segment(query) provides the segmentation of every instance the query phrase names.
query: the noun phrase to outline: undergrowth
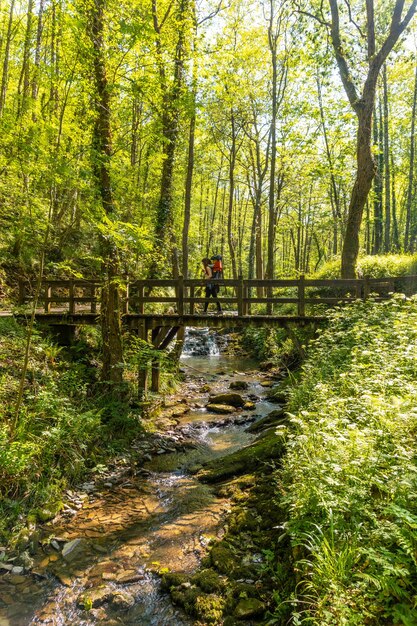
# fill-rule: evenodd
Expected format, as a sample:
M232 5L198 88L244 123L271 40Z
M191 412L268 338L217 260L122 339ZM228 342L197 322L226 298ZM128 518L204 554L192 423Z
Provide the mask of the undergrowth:
M59 510L62 490L80 480L96 467L126 450L130 441L136 436L140 427L138 409L134 409L128 395L111 398L103 392L98 381L100 368L98 334L94 329L82 328L78 339L71 347L63 348L56 345L52 339L35 332L32 343L24 390L24 399L15 435L11 438L11 433L25 343L25 329L12 319L0 318L0 542L8 542L28 520L40 519Z
M371 278L398 277L417 274L417 254L412 255L408 254L388 254L386 255L370 255L359 257L357 264L358 275ZM340 278L340 269L341 271L340 259L335 259L325 263L311 278L320 279L336 279Z
M370 624L417 625L417 475L416 452L417 415L417 301L398 298L381 304L360 302L331 314L329 324L318 339L311 344L300 384L292 390L289 407L292 428L288 437L288 449L283 468L275 474L290 518L284 530L291 538L298 582L294 596L286 601L293 603L292 624L352 626Z

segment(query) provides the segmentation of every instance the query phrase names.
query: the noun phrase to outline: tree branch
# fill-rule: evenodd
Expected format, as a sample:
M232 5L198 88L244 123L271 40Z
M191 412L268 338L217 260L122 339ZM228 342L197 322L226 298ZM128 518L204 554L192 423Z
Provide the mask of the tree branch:
M340 33L339 11L338 7L337 0L329 0L332 18L331 31L331 37L340 74L344 88L352 108L357 112L359 99L356 87L351 77L347 61L343 51Z

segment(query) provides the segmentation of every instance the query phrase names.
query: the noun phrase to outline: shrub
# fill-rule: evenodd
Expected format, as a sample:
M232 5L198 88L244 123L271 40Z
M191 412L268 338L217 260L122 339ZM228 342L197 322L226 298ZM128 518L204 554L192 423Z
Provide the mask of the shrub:
M288 450L282 470L277 474L289 513L288 531L293 543L300 580L297 591L300 610L294 612L294 620L305 618L307 623L319 626L392 623L409 625L417 623L415 600L417 584L417 467L415 453L415 441L417 430L417 300L406 301L397 298L382 304L359 303L331 313L328 326L311 346L300 385L292 390L289 407L293 429L288 438Z
M397 277L417 274L417 254L412 255L400 254L391 254L389 255L371 255L360 257L357 263L357 270L360 276L364 276L372 278ZM324 264L311 278L320 279L335 279L340 278L340 259L334 259Z

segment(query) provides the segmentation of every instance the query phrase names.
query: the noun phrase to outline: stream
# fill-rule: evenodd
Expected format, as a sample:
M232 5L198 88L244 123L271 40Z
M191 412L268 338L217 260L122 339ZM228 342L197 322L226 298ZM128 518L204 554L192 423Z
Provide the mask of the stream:
M154 454L149 454L143 467L127 468L116 476L106 477L99 488L88 482L70 494L73 503L54 519L43 526L40 541L42 548L27 572L8 572L0 577L0 626L32 626L44 624L56 626L114 626L118 625L183 626L195 623L171 603L169 597L160 591L159 577L155 572L165 568L175 571L192 572L197 568L211 540L222 537L225 517L230 509L230 501L216 496L212 487L201 483L192 475L191 470L207 460L226 455L252 442L253 436L244 431L250 422L267 414L275 407L265 399L266 389L261 386L262 375L257 372L255 363L246 358L220 355L211 337L205 339L210 345L207 356L195 356L199 351L200 337L197 332L186 345L181 363L188 377L173 398L166 398L167 407L182 407L172 437L178 432L193 444L159 447ZM224 420L226 416L210 412L205 408L209 395L229 391L231 381L245 381L249 387L239 393L256 401L255 411L238 411L237 420Z

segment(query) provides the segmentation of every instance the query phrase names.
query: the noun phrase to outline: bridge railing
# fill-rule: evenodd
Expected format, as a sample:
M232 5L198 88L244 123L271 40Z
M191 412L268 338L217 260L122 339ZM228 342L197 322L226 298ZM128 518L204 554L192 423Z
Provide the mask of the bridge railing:
M85 312L97 313L100 300L100 291L101 283L97 280L69 279L67 280L47 279L42 282L41 290L38 302L38 307L43 309L45 313L49 313L53 310L59 309L66 313L73 314L81 310ZM18 304L23 305L33 300L35 288L23 280L19 280L19 287Z
M306 316L306 307L313 305L329 306L351 302L357 299L367 299L372 294L376 300L383 300L391 297L394 292L399 291L409 294L417 293L417 276L393 278L331 279L307 279L302 276L296 279L259 280L237 279L212 280L221 288L217 298L223 307L228 307L240 316L245 316L258 313L260 309L266 310L266 314L273 315L278 307L286 306L286 312L301 317ZM180 276L176 279L137 280L130 282L126 281L122 290L123 313L144 315L158 313L182 315L194 315L197 311L197 306L206 303L204 288L207 282L200 279L184 279ZM46 313L90 313L95 314L99 312L101 283L97 280L70 279L66 280L47 279L43 281L38 306ZM19 304L24 304L30 301L33 295L28 285L20 280L19 287ZM215 303L215 299L209 298L209 304Z

